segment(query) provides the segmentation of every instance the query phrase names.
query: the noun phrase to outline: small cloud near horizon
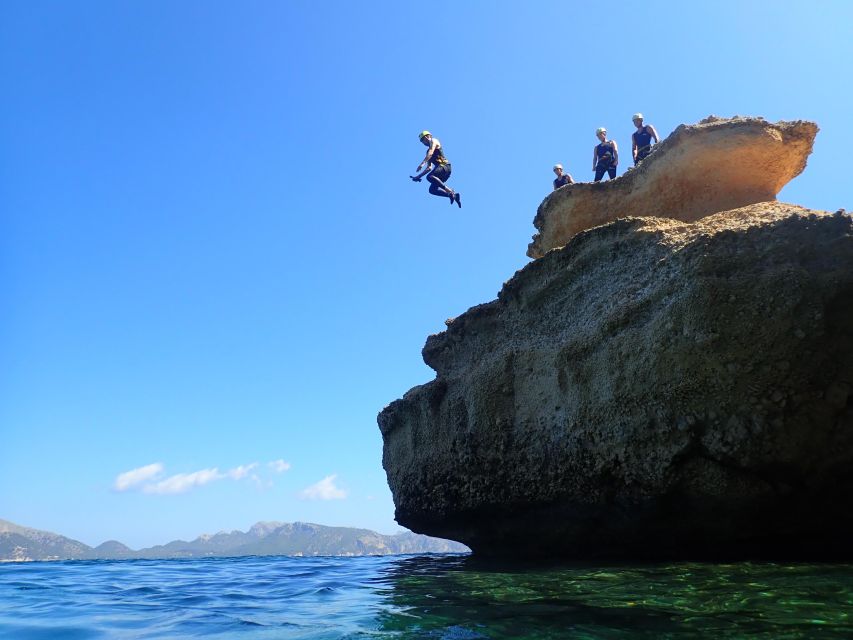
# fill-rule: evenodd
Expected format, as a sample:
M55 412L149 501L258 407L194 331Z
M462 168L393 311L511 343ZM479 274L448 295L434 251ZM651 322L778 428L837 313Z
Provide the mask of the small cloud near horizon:
M182 473L176 474L154 484L145 485L142 489L144 493L155 494L172 494L183 493L193 488L205 485L213 481L221 479L230 476L220 473L217 468L211 468L189 473Z
M291 468L291 464L289 462L285 462L283 459L279 459L268 463L268 466L276 473L282 473L287 471Z
M179 494L211 483L218 480L229 479L236 481L247 479L251 480L256 487L262 488L266 485L271 487L271 481L264 482L262 478L254 471L260 467L260 463L255 462L238 466L223 472L217 467L209 468L187 473L178 473L157 481L164 471L164 464L156 463L137 468L120 474L115 478L114 487L115 491L123 492L135 489L147 494L158 495ZM280 460L268 464L287 467L280 469L283 471L290 467L289 463Z
M121 473L115 478L114 485L114 489L119 492L124 492L156 477L163 471L164 467L161 463L154 463Z
M348 492L340 488L335 485L336 474L332 474L303 490L300 495L303 499L320 500L346 499Z
M227 472L228 477L237 480L241 479L245 477L254 469L259 466L257 462L246 465L241 465Z

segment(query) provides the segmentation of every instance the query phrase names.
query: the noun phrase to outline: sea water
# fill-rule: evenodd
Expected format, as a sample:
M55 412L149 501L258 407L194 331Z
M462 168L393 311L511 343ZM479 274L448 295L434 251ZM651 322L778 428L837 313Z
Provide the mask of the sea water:
M574 638L578 639L667 638L762 638L777 640L800 638L853 638L853 565L783 564L766 563L581 566L534 566L484 562L468 556L400 556L392 557L257 557L168 560L32 562L0 565L0 639L166 638L259 639L426 638L461 640L492 638Z

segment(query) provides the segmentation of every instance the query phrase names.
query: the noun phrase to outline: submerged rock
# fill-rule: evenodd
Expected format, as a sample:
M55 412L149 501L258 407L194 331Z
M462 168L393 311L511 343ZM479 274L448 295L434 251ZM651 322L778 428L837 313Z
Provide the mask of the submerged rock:
M492 302L474 307L449 323L446 332L428 337L422 356L438 377L385 407L378 419L384 442L383 459L399 523L417 532L462 541L478 554L589 557L837 557L848 554L853 527L853 226L850 217L774 202L764 202L712 215L692 224L652 217L624 219L577 234L569 243L520 269Z
M624 175L612 181L597 183L578 183L553 191L541 204L533 221L537 232L528 248L528 256L538 258L551 249L564 245L578 232L622 218L636 216L660 216L691 222L710 214L755 203L773 200L785 184L804 170L818 129L814 123L803 121L770 123L761 118L738 117L726 119L711 116L695 125L681 125L654 149L652 154Z

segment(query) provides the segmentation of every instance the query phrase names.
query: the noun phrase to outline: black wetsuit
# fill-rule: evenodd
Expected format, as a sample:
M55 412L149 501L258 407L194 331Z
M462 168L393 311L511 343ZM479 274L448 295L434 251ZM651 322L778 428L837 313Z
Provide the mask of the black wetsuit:
M558 178L553 181L554 189L555 190L565 185L573 183L572 182L568 174L564 173Z
M451 174L451 164L445 157L439 141L439 145L434 151L429 159L429 163L433 165L433 169L426 177L430 183L429 192L434 195L443 196L447 197L448 193L443 193L440 189L448 191L445 185Z
M610 179L614 179L616 176L617 165L613 146L613 142L604 142L596 146L596 156L597 160L595 172L595 183L601 180L606 171Z
M651 150L651 144L652 134L649 130L648 126L643 126L642 129L632 134L632 139L637 148L637 155L634 162L635 166L642 160L650 154Z

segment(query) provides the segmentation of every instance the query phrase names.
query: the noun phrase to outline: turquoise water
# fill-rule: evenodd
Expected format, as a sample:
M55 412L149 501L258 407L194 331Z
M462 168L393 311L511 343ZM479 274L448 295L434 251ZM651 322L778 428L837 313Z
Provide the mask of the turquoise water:
M763 638L776 640L800 638L853 638L853 565L725 564L690 564L541 567L484 563L466 556L399 556L395 557L328 558L257 557L201 560L40 562L0 565L0 638L29 639L146 638L244 638L248 640L280 638L427 638L461 640L488 638Z

